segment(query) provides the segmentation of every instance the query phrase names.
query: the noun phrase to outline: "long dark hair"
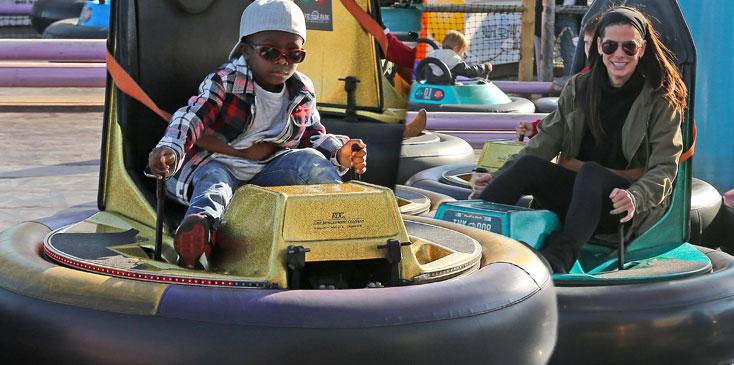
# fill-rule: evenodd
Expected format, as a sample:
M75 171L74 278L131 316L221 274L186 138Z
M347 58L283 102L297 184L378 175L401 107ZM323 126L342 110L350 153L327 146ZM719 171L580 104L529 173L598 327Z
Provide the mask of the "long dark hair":
M645 78L647 83L655 90L661 94L664 99L680 113L685 109L687 101L687 90L679 71L671 60L673 56L669 50L660 40L658 34L647 17L638 10L634 8L645 21L646 33L644 40L647 44L645 52L637 65L636 72L640 72ZM601 123L601 117L599 107L601 101L602 85L606 82L607 72L600 55L594 50L599 38L603 37L605 28L611 25L628 24L623 22L605 24L604 29L600 26L596 29L589 54L590 69L588 82L584 83L579 90L580 96L577 101L586 116L590 130L596 141L600 142L605 136ZM609 12L618 8L614 7L601 15L601 19Z

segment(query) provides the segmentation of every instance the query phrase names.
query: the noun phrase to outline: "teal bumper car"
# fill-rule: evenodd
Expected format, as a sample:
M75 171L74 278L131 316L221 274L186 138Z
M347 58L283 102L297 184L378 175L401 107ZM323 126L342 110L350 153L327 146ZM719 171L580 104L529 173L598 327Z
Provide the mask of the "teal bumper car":
M422 108L430 112L477 112L500 113L535 113L535 105L528 99L508 96L494 84L490 81L485 79L465 79L458 82L444 62L436 58L428 57L419 62L416 67L415 80L411 88L409 98L409 110L418 110ZM442 71L442 75L437 78L432 77L431 65Z
M558 291L559 325L558 342L550 363L569 364L636 363L671 363L700 364L731 363L734 359L734 257L721 251L697 246L690 243L689 217L692 187L691 162L689 158L679 164L668 212L648 230L625 242L623 233L595 236L583 246L579 257L568 274L552 274ZM437 218L498 232L523 241L538 250L545 237L557 224L551 212L469 200L444 203L437 211ZM689 92L690 101L681 126L685 151L694 141L693 112L695 85L695 48L677 2L673 0L639 1L626 3L643 9L654 22L662 40L673 53ZM589 18L609 7L611 1L597 0L584 18Z

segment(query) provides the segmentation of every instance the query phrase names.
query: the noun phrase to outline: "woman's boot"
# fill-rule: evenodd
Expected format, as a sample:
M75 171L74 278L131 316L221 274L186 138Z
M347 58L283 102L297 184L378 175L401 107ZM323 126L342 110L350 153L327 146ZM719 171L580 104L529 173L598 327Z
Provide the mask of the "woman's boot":
M567 273L571 268L576 260L577 260L581 245L581 243L559 231L553 231L545 240L544 246L541 250L542 255L544 256L552 268L554 273Z

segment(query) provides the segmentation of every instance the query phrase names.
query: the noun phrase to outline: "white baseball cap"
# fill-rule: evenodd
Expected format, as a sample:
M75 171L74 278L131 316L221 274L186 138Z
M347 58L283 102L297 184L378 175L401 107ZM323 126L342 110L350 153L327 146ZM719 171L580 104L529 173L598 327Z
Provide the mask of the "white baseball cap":
M240 23L239 38L229 55L230 59L240 55L240 44L243 37L263 31L281 31L299 35L306 42L306 27L304 14L300 8L291 0L256 0L246 7L241 17Z

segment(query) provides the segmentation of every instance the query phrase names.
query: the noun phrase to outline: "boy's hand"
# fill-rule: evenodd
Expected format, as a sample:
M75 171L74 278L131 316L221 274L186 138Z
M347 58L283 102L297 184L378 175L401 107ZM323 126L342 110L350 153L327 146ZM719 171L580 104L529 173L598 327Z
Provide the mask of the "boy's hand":
M176 156L174 150L168 147L159 147L154 149L149 153L148 166L152 174L159 179L164 179L172 173L172 169L176 162Z
M367 152L366 143L365 145L361 139L353 139L345 143L337 152L337 161L342 167L349 168L353 168L356 173L363 174L366 170L366 164ZM354 151L352 149L354 144L360 148Z
M491 73L493 70L493 65L491 63L487 62L485 64L487 68L487 73Z
M469 183L472 188L472 192L469 196L469 199L475 199L479 197L484 189L488 186L492 179L492 174L485 172L474 172L472 175Z
M283 148L279 145L274 143L266 142L262 142L260 143L256 143L249 147L244 149L238 149L238 157L254 161L260 161L265 159L269 157L274 153Z

